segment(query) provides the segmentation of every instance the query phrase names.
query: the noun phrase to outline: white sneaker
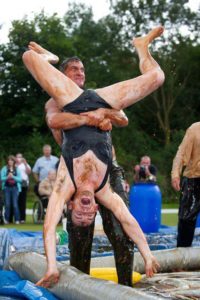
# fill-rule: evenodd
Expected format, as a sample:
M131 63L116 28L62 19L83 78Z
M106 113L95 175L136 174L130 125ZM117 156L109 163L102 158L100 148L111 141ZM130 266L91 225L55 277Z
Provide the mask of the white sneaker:
M5 220L4 219L4 224L9 224L9 222Z
M18 221L16 221L15 224L18 225L21 223Z

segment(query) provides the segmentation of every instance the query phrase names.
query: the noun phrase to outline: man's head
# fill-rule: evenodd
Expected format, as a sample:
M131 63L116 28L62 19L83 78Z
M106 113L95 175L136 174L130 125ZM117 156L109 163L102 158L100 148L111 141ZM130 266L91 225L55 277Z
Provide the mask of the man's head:
M84 190L86 191L81 191L76 193L72 201L70 201L68 205L68 209L72 210L71 216L72 220L73 223L77 226L81 226L85 227L91 225L94 221L98 207L98 206L95 201L94 195L95 194L90 191Z
M150 166L151 162L151 160L149 156L144 156L141 158L140 165L146 166Z
M16 158L17 165L18 164L20 164L21 163L23 159L23 155L21 153L17 153L15 158Z
M84 66L82 62L78 57L74 56L63 61L60 67L61 72L62 72L73 81L81 88L85 87L84 86L85 80L85 71Z
M49 157L51 154L51 146L49 145L44 145L43 148L43 153L45 157Z
M48 179L51 181L55 181L56 179L56 171L54 170L50 170L48 173Z

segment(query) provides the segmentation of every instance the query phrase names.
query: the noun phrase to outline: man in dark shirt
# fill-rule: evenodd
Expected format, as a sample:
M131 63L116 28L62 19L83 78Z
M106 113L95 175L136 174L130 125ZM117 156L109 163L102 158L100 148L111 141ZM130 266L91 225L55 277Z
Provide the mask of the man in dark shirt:
M142 182L156 182L157 168L152 164L151 163L151 158L148 156L143 156L140 161L140 164L135 166L134 169L135 173L134 176L134 181L135 183Z

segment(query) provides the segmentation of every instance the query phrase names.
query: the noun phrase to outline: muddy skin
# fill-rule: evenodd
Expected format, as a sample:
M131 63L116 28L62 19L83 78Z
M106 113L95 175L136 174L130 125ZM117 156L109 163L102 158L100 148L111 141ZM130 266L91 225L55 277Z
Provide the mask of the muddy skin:
M85 159L84 166L84 171L79 178L81 182L83 182L88 179L89 174L91 174L94 169L94 167L96 171L97 169L96 165L93 164L91 159L87 159L86 161Z
M133 257L134 255L134 244L129 239L124 232L121 226L112 213L103 206L99 205L99 210L102 217L104 230L110 242L113 246L119 283L128 286L132 286ZM74 266L83 272L89 274L90 269L90 265L92 245L94 230L94 223L88 227L83 228L74 226L71 220L71 212L72 211L68 210L67 221L67 229L69 236L70 262L71 265ZM123 169L114 161L111 168L110 179L111 185L114 191L118 193L122 198L127 206L129 205L127 193L123 189L123 182L124 178Z
M56 193L60 193L61 189L66 178L66 173L64 169L65 168L61 168L60 172L59 172L55 185L56 183Z

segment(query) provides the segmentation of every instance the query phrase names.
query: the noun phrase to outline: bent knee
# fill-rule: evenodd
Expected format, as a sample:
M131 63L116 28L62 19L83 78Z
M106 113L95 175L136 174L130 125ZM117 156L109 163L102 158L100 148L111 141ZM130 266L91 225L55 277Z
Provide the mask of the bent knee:
M158 68L153 71L154 72L154 76L156 88L158 88L164 83L165 79L165 75L163 71L161 70L163 69Z

